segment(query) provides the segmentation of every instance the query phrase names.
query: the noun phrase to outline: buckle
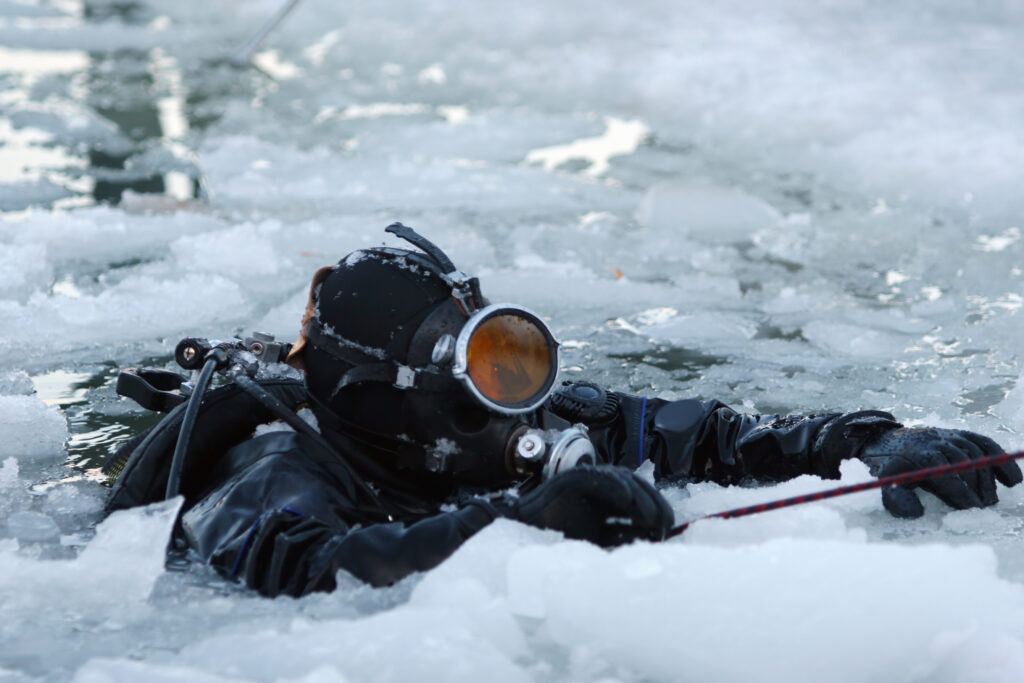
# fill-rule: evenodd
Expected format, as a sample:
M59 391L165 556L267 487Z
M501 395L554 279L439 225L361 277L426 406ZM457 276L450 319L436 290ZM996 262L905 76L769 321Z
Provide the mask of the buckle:
M414 386L416 381L416 372L414 369L404 365L398 365L394 385L399 388L406 389Z

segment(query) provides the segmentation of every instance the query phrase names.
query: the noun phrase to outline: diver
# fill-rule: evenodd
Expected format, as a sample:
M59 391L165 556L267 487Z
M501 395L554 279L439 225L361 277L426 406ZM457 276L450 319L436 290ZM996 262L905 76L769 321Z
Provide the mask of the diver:
M357 251L314 275L298 341L281 349L289 367L260 374L242 351L229 358L224 348L186 347L185 359L215 358L234 369L234 381L200 395L190 418L181 402L155 427L122 446L107 468L115 479L107 511L151 503L179 493L185 498L174 542L221 573L271 597L334 590L339 569L377 587L438 565L474 534L498 518L507 518L608 547L637 541L661 541L673 525L673 511L657 489L632 471L651 460L658 487L710 480L723 484L781 481L804 474L838 479L841 460L859 458L879 477L938 464L980 459L1003 451L992 439L964 430L903 427L891 414L872 410L799 416L741 414L715 400L665 400L612 391L588 382L557 383L558 343L540 317L518 305L489 302L476 278L459 271L439 247L397 222L387 229L418 249L373 248ZM1022 482L1021 470L1012 462L923 482L920 486L957 510L996 503L996 481L1010 487ZM920 517L924 507L911 487L883 488L883 506L897 517Z

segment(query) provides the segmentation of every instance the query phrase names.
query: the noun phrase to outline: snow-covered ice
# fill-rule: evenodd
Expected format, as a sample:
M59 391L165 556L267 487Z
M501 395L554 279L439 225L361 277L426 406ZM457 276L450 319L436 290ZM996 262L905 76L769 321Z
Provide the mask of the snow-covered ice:
M32 396L0 396L0 414L4 415L4 437L0 443L0 458L14 457L27 462L33 462L41 460L62 460L65 454L64 448L67 437L67 428L65 418L57 408L48 406L42 401Z
M357 3L303 0L244 68L228 59L284 1L0 0L0 676L17 681L401 681L405 680L1018 681L1024 661L1024 487L1001 489L998 506L953 512L928 495L919 521L892 520L872 492L742 519L702 521L672 542L607 551L508 522L494 523L434 571L376 591L343 576L334 594L268 601L229 585L201 567L164 567L164 549L176 508L174 502L99 520L104 492L94 470L110 450L153 420L112 391L118 368L143 364L167 367L178 339L266 331L290 341L297 329L312 272L360 247L388 242L382 227L401 219L438 243L498 301L518 301L543 315L563 342L563 375L651 395L715 397L741 410L770 412L885 408L907 423L974 429L1014 450L1023 448L1024 198L1019 189L1024 151L1024 11L1017 2L824 2L520 2L508 7L448 0ZM665 489L679 520L834 486L810 476L770 487ZM842 484L869 479L866 466L846 462Z

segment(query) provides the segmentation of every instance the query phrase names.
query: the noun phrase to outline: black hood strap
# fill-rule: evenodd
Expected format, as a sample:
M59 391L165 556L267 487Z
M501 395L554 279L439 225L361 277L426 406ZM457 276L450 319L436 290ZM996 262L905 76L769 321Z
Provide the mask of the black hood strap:
M366 382L378 382L390 384L401 389L413 389L425 392L450 392L457 384L452 375L423 368L412 368L393 362L378 362L359 365L348 370L340 379L331 394L331 400L345 387Z
M313 345L335 358L353 366L340 379L334 388L331 395L332 399L345 387L366 382L380 382L390 384L402 389L414 388L421 391L432 392L448 391L453 389L457 383L451 375L434 368L412 368L390 359L384 350L372 349L380 354L375 354L324 330L323 326L315 317L308 322L306 336Z

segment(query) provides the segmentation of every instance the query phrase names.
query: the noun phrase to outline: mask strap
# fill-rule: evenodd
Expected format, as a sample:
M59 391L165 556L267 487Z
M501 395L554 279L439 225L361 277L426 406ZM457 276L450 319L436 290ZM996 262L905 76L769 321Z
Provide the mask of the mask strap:
M347 371L339 380L330 397L332 400L343 388L356 384L371 382L388 383L399 389L415 389L421 391L434 393L451 391L457 383L450 375L420 368L413 368L393 362L379 362L355 366Z
M409 227L397 222L388 226L385 231L409 242L423 251L436 263L440 270L442 279L451 287L453 296L467 316L482 307L483 300L478 278L469 276L458 270L452 261L438 246Z
M433 259L445 274L457 271L456 267L449 257L438 247L432 242L418 233L413 229L399 222L395 222L387 227L385 231L409 242L423 251Z

